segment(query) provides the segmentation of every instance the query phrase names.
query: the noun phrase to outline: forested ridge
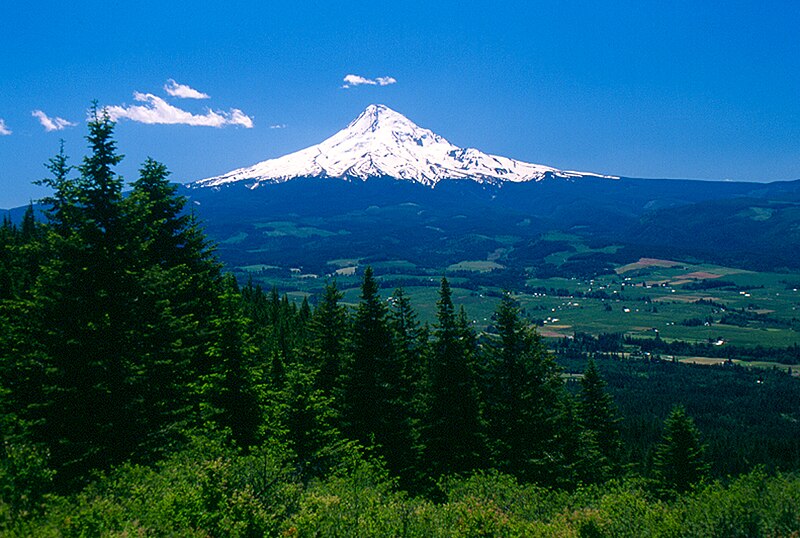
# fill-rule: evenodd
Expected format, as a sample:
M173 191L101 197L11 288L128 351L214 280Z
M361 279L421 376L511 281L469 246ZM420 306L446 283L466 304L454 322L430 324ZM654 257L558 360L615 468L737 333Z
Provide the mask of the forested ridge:
M645 411L629 404L621 414L603 372L611 357L579 358L583 373L577 386L567 386L562 370L509 293L503 296L488 332L476 333L464 309L454 303L447 278L441 280L435 324L421 324L408 297L398 288L386 302L370 268L364 272L359 303L349 308L333 280L322 295L298 305L275 289L267 291L226 274L164 165L148 158L130 186L114 171L121 157L108 115L95 107L87 138L90 153L74 167L62 148L48 163L46 221L37 221L31 208L18 226L6 220L0 229L0 481L0 533L11 536L645 536L796 536L800 529L797 439L781 440L780 451L796 451L772 466L743 463L715 469L707 451L716 441L700 430L683 401L659 402L670 409L658 433L636 446L626 421L640 421Z

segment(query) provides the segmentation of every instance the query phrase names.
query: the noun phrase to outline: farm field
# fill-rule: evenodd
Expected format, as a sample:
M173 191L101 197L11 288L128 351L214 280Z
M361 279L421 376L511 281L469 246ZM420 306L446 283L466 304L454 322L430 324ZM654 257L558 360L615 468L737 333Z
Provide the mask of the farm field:
M756 272L704 263L688 263L671 260L642 259L617 266L613 272L590 278L528 278L513 291L526 316L545 338L571 337L575 332L596 335L603 333L619 333L636 338L656 338L702 343L711 342L719 345L783 347L800 344L800 274ZM360 276L367 264L372 265L382 283L382 295L388 300L397 286L403 286L423 321L434 322L438 285L442 275L448 275L457 304L463 305L476 328L482 330L491 324L492 315L504 286L493 282L494 276L504 274L496 262L464 261L439 270L422 268L406 260L392 260L370 263L357 259L329 260L324 274L308 274L297 268L280 268L268 265L252 265L237 268L241 280L250 278L264 286L293 291L291 296L297 300L307 297L312 301L326 283L334 279L345 293L344 302L354 305L358 301Z

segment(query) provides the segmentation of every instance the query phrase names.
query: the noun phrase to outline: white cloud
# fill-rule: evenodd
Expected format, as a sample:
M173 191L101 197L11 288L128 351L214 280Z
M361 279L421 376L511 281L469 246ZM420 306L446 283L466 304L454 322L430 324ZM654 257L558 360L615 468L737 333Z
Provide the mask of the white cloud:
M203 93L186 85L177 83L174 79L169 79L164 86L164 89L170 96L188 99L207 99L211 97L207 94Z
M50 118L41 110L32 110L32 116L36 117L47 132L55 131L59 131L71 126L75 126L77 124L59 117Z
M285 124L273 124L275 125L270 125L269 129L283 129L287 127L287 125Z
M248 128L253 128L253 120L239 109L233 108L226 112L207 109L205 114L194 114L171 105L161 98L153 94L134 92L134 99L145 104L141 105L120 106L116 105L105 107L112 120L126 119L147 124L181 124L195 126L201 126L222 127L228 125L238 125Z
M10 135L13 133L12 132L7 126L2 118L0 118L0 135Z
M347 89L356 86L363 85L384 86L397 83L397 80L393 77L388 76L384 77L378 77L374 79L366 78L358 75L348 74L343 79L344 84L341 88Z

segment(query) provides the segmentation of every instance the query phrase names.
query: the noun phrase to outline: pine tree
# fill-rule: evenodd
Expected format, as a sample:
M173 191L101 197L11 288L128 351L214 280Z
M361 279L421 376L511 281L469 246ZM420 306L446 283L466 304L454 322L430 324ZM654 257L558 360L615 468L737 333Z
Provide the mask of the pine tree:
M421 399L421 394L424 389L425 370L427 366L426 359L427 332L420 326L417 315L412 306L409 297L402 288L398 288L393 292L392 301L392 306L389 316L389 322L393 337L393 347L396 359L400 365L401 378L400 395L410 420L417 422L421 416L424 403Z
M302 329L304 329L311 318L312 312L308 301L308 297L304 296L302 301L301 306L298 312L298 321L300 324Z
M654 462L654 472L663 492L667 493L672 492L683 493L699 482L706 476L709 467L704 458L705 447L700 440L700 433L691 417L687 415L685 409L679 405L673 407L664 424L664 430L661 441L657 447Z
M566 393L561 404L562 413L559 419L556 440L561 459L557 476L553 480L559 486L573 487L578 484L594 483L601 479L598 475L598 469L603 469L608 466L598 447L595 434L593 431L582 428L578 414L578 403L575 398Z
M346 369L342 372L339 404L341 408L345 434L367 446L374 443L383 444L395 425L390 423L390 410L396 397L395 392L399 383L399 365L393 363L392 337L387 322L387 309L379 294L378 285L371 268L367 267L363 276L361 298L354 315L349 357Z
M16 295L17 283L16 281L18 277L16 268L17 262L14 251L18 242L18 234L16 229L11 222L10 218L6 215L0 228L0 301L6 300L10 299Z
M139 360L140 375L136 379L136 392L141 395L148 432L148 451L159 450L169 444L178 424L185 426L201 417L192 408L197 406L196 396L191 390L193 381L210 371L205 351L213 345L215 329L211 323L219 309L219 267L208 244L196 238L199 233L191 215L184 214L185 198L177 195L177 186L168 181L169 172L164 165L148 158L140 169L140 176L133 184L133 190L124 202L133 238L131 247L136 249L137 276L141 292L134 304L137 337L135 350Z
M139 171L140 176L133 184L133 189L128 199L131 205L135 208L134 217L138 222L139 239L148 258L148 262L164 267L173 267L184 261L180 259L181 250L184 246L185 239L184 235L189 227L190 216L183 214L186 198L176 196L177 186L168 182L170 173L164 165L148 157Z
M139 367L135 353L134 304L140 292L135 276L137 250L132 242L122 202L123 179L113 171L122 157L116 153L116 143L113 138L113 124L105 113L94 107L88 124L90 152L79 168L79 180L65 179L62 155L53 167L57 174L52 183L56 190L56 204L50 211L53 227L46 239L50 255L33 290L34 306L30 320L31 337L45 357L47 377L43 383L41 400L29 408L39 438L48 444L62 485L85 474L89 469L105 467L128 456L145 435L141 405L132 385Z
M424 401L422 400L424 359L426 342L409 299L401 287L393 292L391 310L389 314L389 324L392 334L394 355L393 360L398 369L399 377L393 403L395 430L394 437L395 441L391 449L390 469L400 477L402 487L413 488L419 480L419 474L422 455L419 434L420 423L424 412Z
M24 365L35 365L40 373L37 392L25 393L19 404L23 420L32 423L31 434L50 448L59 488L79 483L91 469L102 469L124 460L144 447L143 458L169 439L167 431L189 420L192 402L185 388L199 374L209 372L209 362L201 359L211 340L211 320L218 312L219 268L195 220L182 216L183 201L168 182L166 168L153 161L146 162L129 198L122 197L123 179L114 171L123 156L117 154L112 122L106 113L94 106L88 126L89 152L74 179L62 148L48 168L54 176L41 182L55 191L46 201L49 222L40 241L45 254L25 307L19 310L14 353Z
M304 352L311 366L319 371L316 380L319 389L328 395L332 395L342 371L342 365L345 358L345 350L347 339L347 312L344 306L340 304L343 295L337 288L335 280L326 286L323 296L313 314L308 327L307 345Z
M274 396L274 400L268 407L269 412L278 415L271 418L274 424L273 431L283 431L289 448L293 452L295 464L302 478L307 479L324 474L334 463L338 450L343 445L343 439L336 425L338 417L335 410L335 403L330 395L317 388L315 377L316 371L301 364L296 364L288 369L285 383Z
M519 308L513 298L506 292L499 305L495 317L496 337L489 341L486 368L487 388L486 392L487 416L495 463L499 469L533 481L546 482L555 480L562 458L558 440L561 414L561 403L564 399L563 386L557 366L542 344L539 336L526 326L520 318Z
M55 227L58 232L63 234L73 226L75 219L72 215L80 210L81 204L79 197L80 190L78 179L68 177L74 168L68 162L64 149L64 142L63 138L60 142L59 152L44 165L52 175L33 183L52 189L53 193L39 201L46 207L45 211L50 225Z
M427 411L424 423L424 452L433 477L454 473L463 473L479 468L484 464L484 439L474 361L464 328L459 323L452 300L452 295L447 278L442 278L437 320L434 332L428 379Z
M241 446L252 446L256 441L259 428L263 422L253 380L252 356L253 350L246 333L247 322L242 313L242 300L235 278L230 274L224 278L221 300L222 308L219 316L214 322L218 339L207 352L214 365L212 374L202 377L202 385L207 407L206 417L212 420L222 427L229 428L235 441Z
M32 204L29 204L26 209L23 218L20 231L20 238L23 243L29 243L38 239L39 232L36 221L34 209Z
M589 359L588 363L580 382L582 389L580 394L579 411L579 420L581 428L586 431L599 452L599 458L593 465L594 477L598 482L607 479L618 469L620 462L621 441L618 426L619 421L614 403L611 397L605 390L606 384L602 378L593 359Z

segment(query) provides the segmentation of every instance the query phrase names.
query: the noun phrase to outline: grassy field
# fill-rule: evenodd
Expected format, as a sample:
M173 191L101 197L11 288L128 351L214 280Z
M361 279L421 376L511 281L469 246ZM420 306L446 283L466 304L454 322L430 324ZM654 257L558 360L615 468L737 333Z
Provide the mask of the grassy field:
M653 265L625 271L618 275L606 275L588 280L566 279L527 280L528 286L569 290L574 296L560 297L551 295L521 296L521 302L532 317L542 319L549 324L559 324L559 334L568 335L575 331L596 334L603 332L621 332L634 336L654 336L657 331L662 338L695 341L721 340L737 345L785 346L800 342L800 334L788 325L800 316L800 292L795 288L787 288L786 282L797 280L797 275L770 273L757 273L719 266L682 264L669 267ZM724 312L720 304L727 310L743 309L754 317L761 316L787 324L753 321L746 326L717 323ZM713 279L722 278L734 284L723 288L692 289L690 284L709 279L710 274ZM604 292L609 298L598 299L577 296L594 292ZM696 326L687 325L687 320L712 320Z
M621 260L604 274L590 278L536 278L536 267L527 267L517 274L529 276L512 287L526 315L545 337L564 337L580 332L596 335L603 333L622 333L629 336L695 342L718 342L722 345L783 347L800 343L800 274L756 272L710 264L652 258L624 259L617 255ZM507 285L502 280L512 248L498 247L486 252L486 259L468 259L439 268L424 267L405 259L368 260L356 258L331 259L312 271L264 264L234 267L234 272L242 279L252 279L266 287L276 286L298 300L305 296L315 297L332 278L345 293L345 302L354 305L358 302L360 278L366 265L371 265L384 285L383 294L387 301L397 284L403 284L423 322L434 322L441 275L448 274L457 306L463 306L476 329L481 330L489 325L501 291ZM620 247L614 245L590 247L577 236L557 231L542 235L541 240L554 242L558 251L544 256L544 262L559 267L587 255L616 255ZM259 224L260 231L271 235L324 236L333 232L276 221Z
M464 271L487 272L497 269L502 269L504 266L493 261L483 260L476 260L474 261L463 261L456 264L453 264L448 267L448 271Z

